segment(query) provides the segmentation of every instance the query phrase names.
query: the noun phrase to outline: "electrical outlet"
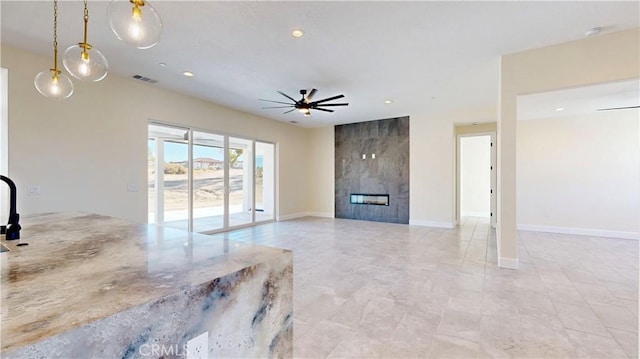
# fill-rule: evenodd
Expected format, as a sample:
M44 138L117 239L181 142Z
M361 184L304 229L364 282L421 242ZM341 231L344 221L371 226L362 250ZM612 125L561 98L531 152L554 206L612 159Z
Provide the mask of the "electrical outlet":
M27 188L27 195L40 195L40 186L38 185L28 185Z
M208 358L208 331L207 331L192 339L187 342L187 359L203 359Z
M130 192L138 192L138 185L134 183L130 183L128 184L127 185L127 191Z

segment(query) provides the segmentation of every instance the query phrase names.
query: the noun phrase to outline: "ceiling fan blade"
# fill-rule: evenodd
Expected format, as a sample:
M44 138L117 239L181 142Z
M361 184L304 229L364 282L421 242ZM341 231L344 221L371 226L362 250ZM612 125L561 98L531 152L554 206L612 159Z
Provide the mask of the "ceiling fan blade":
M596 111L603 111L616 110L627 109L631 109L640 108L640 106L626 106L628 107L623 107L609 108L599 109Z
M318 110L328 112L334 112L333 110L320 108L313 108L314 110Z
M275 106L263 107L260 109L265 109L282 108L286 108L295 107L292 105L288 105L290 106Z
M308 104L309 103L316 92L317 91L314 87L314 89L311 89L307 96L306 96L305 100Z
M338 103L334 104L321 104L320 106L326 107L329 106L347 106L350 104L346 103Z
M312 102L313 104L317 104L330 101L333 100L341 98L345 97L344 96L342 93L341 95L339 95L327 98L317 101Z
M278 101L269 100L263 99L259 99L257 100L268 102L284 104L290 105L294 105L294 104Z
M285 92L277 91L278 93L294 102L294 103L298 102L290 96L284 93Z
M295 110L295 108L292 109L283 113L284 114L290 113L291 112Z

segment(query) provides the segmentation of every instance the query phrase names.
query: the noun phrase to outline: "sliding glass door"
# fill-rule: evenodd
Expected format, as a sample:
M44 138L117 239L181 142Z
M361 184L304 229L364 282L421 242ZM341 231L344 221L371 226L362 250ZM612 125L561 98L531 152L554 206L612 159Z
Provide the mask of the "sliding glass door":
M275 219L275 145L270 143L255 141L255 168L254 172L255 184L255 221L267 221Z
M175 228L189 230L189 195L190 191L189 184L190 180L189 161L188 128L149 125L148 151L149 199L149 223L158 223Z
M226 191L225 186L225 176L226 172L224 150L224 136L193 130L193 232L202 232L219 230L225 228L224 220Z
M229 171L229 225L232 227L247 224L253 222L253 185L252 181L253 169L253 141L231 137L229 139L229 161L228 165Z
M148 132L149 222L170 227L196 232L211 233L264 221L275 220L275 148L274 144L187 128L151 123Z

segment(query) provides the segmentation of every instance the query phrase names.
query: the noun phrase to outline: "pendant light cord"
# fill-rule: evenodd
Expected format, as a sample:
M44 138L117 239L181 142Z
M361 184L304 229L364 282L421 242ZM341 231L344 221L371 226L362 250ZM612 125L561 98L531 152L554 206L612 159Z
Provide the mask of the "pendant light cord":
M84 42L83 42L85 46L84 51L88 50L87 49L87 32L89 16L88 9L87 0L84 0Z
M54 27L53 31L54 35L53 45L54 49L54 68L52 69L54 78L55 76L56 78L59 72L58 69L58 58L57 53L58 55L57 44L57 23L58 7L57 0L54 0Z

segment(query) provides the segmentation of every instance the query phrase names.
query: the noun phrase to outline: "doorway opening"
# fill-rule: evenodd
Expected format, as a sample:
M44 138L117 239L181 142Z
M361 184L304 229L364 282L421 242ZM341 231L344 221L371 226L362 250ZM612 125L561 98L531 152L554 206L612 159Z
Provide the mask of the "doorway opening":
M640 78L606 82L517 96L516 167L516 229L521 230L616 238L640 239L640 154L638 147L640 136Z
M496 222L495 214L496 202L496 169L495 164L496 158L495 133L474 133L470 134L458 135L457 142L457 161L458 165L457 172L457 211L456 215L457 223L461 223L462 217L471 217L490 218L491 225L495 228Z

